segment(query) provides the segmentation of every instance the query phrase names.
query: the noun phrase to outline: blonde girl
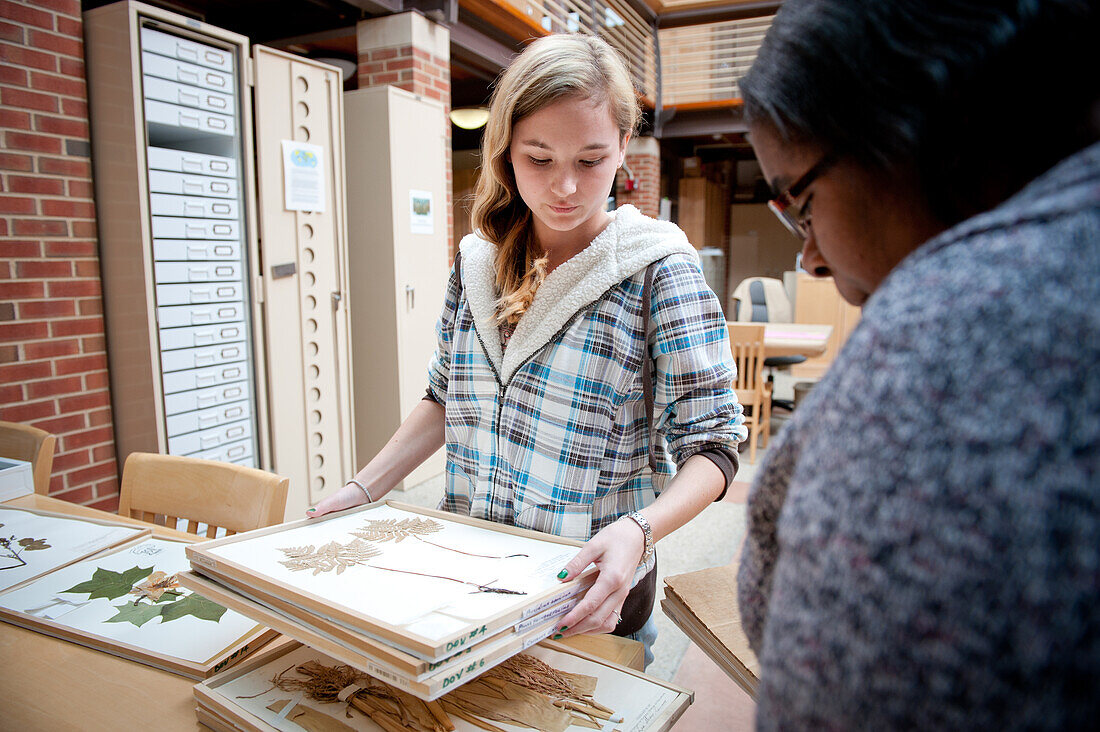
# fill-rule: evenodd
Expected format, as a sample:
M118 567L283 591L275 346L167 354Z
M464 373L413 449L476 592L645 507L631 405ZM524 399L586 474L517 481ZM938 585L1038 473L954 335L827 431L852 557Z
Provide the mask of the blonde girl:
M648 218L629 205L608 214L605 203L640 113L623 60L603 40L583 35L554 35L533 42L502 75L495 89L482 145L483 165L473 208L475 232L461 241L437 329L439 345L429 369L428 392L384 449L341 490L310 513L314 516L379 498L443 444L447 453L446 489L442 509L586 541L584 548L558 574L565 581L593 563L599 570L597 581L561 623L559 634L615 632L644 640L648 659L655 632L651 617L656 573L653 545L722 495L737 468L736 443L745 437L740 408L731 389L733 373L722 310L702 278L695 249L676 226Z

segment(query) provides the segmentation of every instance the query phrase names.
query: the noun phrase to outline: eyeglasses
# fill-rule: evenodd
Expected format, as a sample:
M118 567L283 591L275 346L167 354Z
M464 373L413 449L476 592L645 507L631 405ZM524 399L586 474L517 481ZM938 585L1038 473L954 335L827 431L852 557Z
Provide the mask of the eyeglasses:
M796 200L807 187L830 167L835 163L837 158L832 153L827 153L819 162L793 184L775 198L768 202L768 206L790 232L797 237L804 240L809 237L809 213L804 211L803 207L796 205Z

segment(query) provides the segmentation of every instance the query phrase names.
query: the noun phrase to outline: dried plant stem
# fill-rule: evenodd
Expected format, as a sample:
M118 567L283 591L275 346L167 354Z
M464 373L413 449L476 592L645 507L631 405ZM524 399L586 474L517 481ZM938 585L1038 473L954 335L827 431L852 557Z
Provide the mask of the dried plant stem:
M449 714L451 714L489 732L507 732L501 728L464 711L460 706L448 700L443 700L443 706Z
M426 540L415 534L408 534L418 540L436 547L457 553L472 557L494 559L500 559L518 557L527 557L530 555L521 553L502 556L485 555L467 552Z
M526 592L517 591L504 588L499 588L450 577L393 568L384 567L376 565L365 565L372 568L382 570L440 579L456 582L472 586L477 588L479 592L503 594L526 595Z

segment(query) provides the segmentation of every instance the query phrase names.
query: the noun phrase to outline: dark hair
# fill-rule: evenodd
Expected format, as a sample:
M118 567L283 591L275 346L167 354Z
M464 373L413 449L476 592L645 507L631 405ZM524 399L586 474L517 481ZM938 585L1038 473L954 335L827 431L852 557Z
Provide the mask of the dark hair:
M1096 0L788 0L781 7L753 65L740 84L749 124L770 124L784 140L814 144L891 175L911 175L934 215L948 226L998 204L1060 160L1096 140L1097 134L1090 117L1097 98L1099 62Z

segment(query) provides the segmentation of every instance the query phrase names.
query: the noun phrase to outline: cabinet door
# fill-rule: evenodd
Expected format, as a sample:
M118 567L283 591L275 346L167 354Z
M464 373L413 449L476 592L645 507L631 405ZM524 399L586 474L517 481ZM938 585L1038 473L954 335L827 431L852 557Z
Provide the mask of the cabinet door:
M792 377L817 379L824 375L861 317L860 309L847 303L839 294L832 278L818 279L804 273L798 273L794 322L832 325L833 329L824 353L791 367Z
M423 397L427 383L427 369L436 346L435 325L442 307L448 273L446 189L446 120L442 105L395 90L390 95L390 118L393 189L394 232L398 353L398 387L400 395L400 414L402 421ZM411 486L444 470L444 456L441 450L410 474L402 486ZM430 217L423 212L430 198Z
M262 263L264 328L269 356L267 375L273 471L291 478L286 517L299 518L307 508L339 488L356 471L352 464L353 431L346 299L347 285L346 259L342 85L339 70L258 45L254 50L260 249ZM283 140L318 146L323 210L291 210L285 206Z

